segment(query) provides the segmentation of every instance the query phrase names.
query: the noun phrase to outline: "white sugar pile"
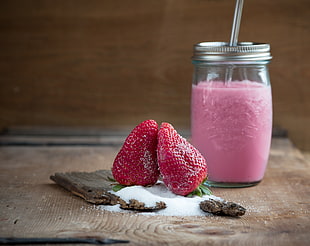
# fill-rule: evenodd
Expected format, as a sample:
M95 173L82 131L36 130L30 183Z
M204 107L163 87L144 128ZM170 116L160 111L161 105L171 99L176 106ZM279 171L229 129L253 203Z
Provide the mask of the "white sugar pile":
M195 196L193 197L185 197L177 195L168 190L162 182L158 182L157 184L151 187L134 186L130 186L122 189L118 192L110 191L111 193L116 195L127 202L131 199L135 199L141 202L145 203L145 207L155 207L156 202L162 201L166 204L166 208L155 212L145 212L141 214L154 215L179 216L204 216L209 214L202 211L199 206L200 202L211 198L217 200L222 200L221 198L211 195L206 195L202 197ZM116 212L128 213L130 211L121 209L119 205L109 206L99 205L100 209Z

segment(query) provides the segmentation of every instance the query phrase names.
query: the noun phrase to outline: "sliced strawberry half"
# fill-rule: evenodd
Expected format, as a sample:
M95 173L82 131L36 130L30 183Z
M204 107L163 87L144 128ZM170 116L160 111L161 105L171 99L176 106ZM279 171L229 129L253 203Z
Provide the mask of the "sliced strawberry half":
M153 120L146 120L135 127L126 139L121 149L117 155L113 163L112 172L114 179L122 185L128 186L131 185L140 185L144 186L156 184L159 176L159 171L157 161L157 156L156 152L157 144L158 124Z
M180 136L170 123L162 123L158 133L158 138L157 155L159 168L164 182L168 189L172 191L173 193L184 196L192 193L199 195L210 193L208 189L200 186L207 176L207 166L206 161L202 154L184 138Z

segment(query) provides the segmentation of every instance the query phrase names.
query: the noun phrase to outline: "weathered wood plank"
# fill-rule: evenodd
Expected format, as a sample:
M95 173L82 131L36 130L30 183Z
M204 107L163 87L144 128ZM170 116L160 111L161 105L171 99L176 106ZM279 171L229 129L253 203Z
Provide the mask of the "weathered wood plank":
M112 189L111 183L107 177L113 177L110 170L99 170L94 172L74 172L60 173L56 173L50 176L51 180L58 184L69 191L78 196L91 203L96 204L114 205L118 203L118 197L108 192Z

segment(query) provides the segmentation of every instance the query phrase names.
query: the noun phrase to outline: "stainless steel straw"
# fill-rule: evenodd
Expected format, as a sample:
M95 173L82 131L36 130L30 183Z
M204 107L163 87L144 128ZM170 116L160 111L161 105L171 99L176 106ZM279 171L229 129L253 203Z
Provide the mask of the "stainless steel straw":
M230 39L229 46L237 46L238 44L238 38L240 26L242 12L243 6L243 0L236 0L236 2L234 16L233 22L231 35ZM228 82L230 82L232 80L233 70L234 66L232 65L227 68L225 78L225 83Z
M238 38L240 26L242 12L243 6L244 1L242 0L236 0L236 2L234 16L233 22L231 35L230 39L229 46L237 46L238 42Z

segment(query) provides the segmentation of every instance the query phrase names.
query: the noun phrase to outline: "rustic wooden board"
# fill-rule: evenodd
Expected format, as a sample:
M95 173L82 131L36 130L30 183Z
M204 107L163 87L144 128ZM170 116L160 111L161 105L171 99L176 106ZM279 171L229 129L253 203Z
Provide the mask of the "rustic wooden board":
M236 189L213 189L214 194L239 203L247 208L247 213L241 218L234 218L213 216L199 217L188 217L150 216L128 213L117 214L99 209L97 206L89 204L55 184L49 178L50 174L57 172L83 171L90 172L101 169L109 169L119 148L106 146L96 147L32 147L10 146L0 148L0 236L32 237L45 236L49 237L78 236L103 236L111 238L126 239L131 241L130 245L279 245L307 245L310 239L310 222L309 218L310 200L309 188L310 164L306 162L299 150L293 147L290 141L286 139L273 139L270 160L265 178L259 185L250 188Z
M50 176L53 181L74 194L82 198L88 202L95 204L114 205L118 203L118 197L114 195L109 192L112 188L112 183L109 178L113 177L110 170L100 170L92 172L74 172L60 173L56 173Z

